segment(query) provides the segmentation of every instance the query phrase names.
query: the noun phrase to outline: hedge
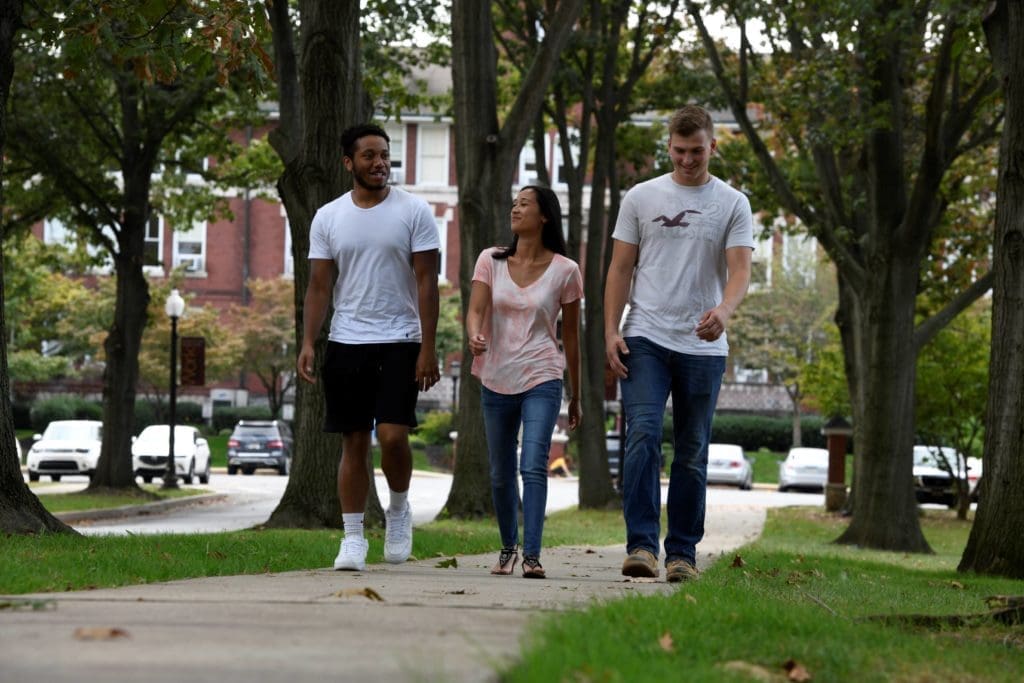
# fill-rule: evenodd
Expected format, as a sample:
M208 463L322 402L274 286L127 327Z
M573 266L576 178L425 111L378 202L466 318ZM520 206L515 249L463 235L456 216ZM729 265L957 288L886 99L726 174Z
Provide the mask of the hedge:
M102 405L98 402L87 400L77 396L59 396L38 401L33 404L30 413L31 428L36 432L41 433L50 422L57 420L102 420Z
M744 450L753 451L763 448L777 452L786 452L792 445L792 419L788 417L770 417L751 415L716 415L713 420L712 435L712 442L739 444ZM801 420L802 446L809 447L826 447L826 440L821 431L824 420L817 416L803 416Z

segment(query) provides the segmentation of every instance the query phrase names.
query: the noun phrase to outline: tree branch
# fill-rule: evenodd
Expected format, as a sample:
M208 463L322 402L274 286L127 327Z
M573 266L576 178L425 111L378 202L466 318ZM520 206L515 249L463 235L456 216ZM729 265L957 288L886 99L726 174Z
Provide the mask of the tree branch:
M991 287L994 279L994 272L990 271L959 293L941 310L918 325L914 331L913 340L915 352L919 352L931 339L960 313L988 291Z

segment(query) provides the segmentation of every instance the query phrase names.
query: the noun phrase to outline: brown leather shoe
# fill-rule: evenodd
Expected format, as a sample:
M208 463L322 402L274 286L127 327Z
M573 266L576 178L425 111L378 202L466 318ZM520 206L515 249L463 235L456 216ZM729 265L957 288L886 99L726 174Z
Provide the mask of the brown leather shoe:
M695 580L699 578L699 573L694 565L682 559L675 559L667 562L666 567L666 580L671 583Z
M511 548L502 548L497 562L492 569L490 573L494 575L511 575L518 561L518 554L516 546Z
M630 552L622 567L622 574L631 577L656 578L659 574L657 559L656 555L644 548L637 548Z

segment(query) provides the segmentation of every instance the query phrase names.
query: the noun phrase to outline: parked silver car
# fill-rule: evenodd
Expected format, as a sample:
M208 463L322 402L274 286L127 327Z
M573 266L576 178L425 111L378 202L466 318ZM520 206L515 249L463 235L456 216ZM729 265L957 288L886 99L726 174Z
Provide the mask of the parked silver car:
M753 468L752 463L745 455L740 445L711 443L708 448L707 484L723 484L737 486L742 490L751 490L753 481Z
M785 460L780 465L778 491L786 491L792 488L799 489L806 489L823 490L827 482L828 472L828 452L825 448L795 447L790 449Z

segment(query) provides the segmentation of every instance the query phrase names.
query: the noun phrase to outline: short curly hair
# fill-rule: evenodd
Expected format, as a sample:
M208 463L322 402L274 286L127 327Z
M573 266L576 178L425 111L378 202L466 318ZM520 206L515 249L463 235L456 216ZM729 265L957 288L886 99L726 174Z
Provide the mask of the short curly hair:
M344 156L349 158L353 157L358 140L367 136L378 136L384 138L390 145L390 138L383 128L375 124L369 123L363 123L347 128L342 134L341 142Z

